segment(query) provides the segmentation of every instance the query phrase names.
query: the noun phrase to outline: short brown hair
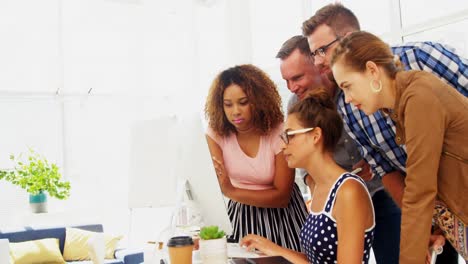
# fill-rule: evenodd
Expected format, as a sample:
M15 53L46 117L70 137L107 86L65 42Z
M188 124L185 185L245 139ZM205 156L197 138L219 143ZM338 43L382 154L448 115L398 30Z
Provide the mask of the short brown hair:
M318 26L324 24L330 27L334 32L337 37L340 36L340 37L344 36L348 32L359 31L360 29L359 21L352 11L345 7L340 3L335 3L324 6L320 9L310 18L303 23L302 27L303 35L308 36L314 32Z
M240 86L246 94L249 101L252 106L252 121L254 126L265 135L284 121L284 115L282 111L281 100L276 86L266 73L257 67L250 64L236 66L223 71L217 75L211 85L205 106L205 114L210 126L215 132L221 136L226 136L232 133L237 133L236 129L228 120L224 112L223 102L224 92L226 88L233 84Z
M299 35L297 35L292 37L283 43L282 47L281 47L276 56L276 58L283 60L287 59L297 48L301 54L306 56L308 58L313 62L313 57L310 51L309 45L306 37Z
M336 106L329 94L323 89L317 89L308 94L308 96L302 100L298 102L288 111L288 115L295 114L303 127L320 127L322 131L323 143L324 148L326 151L333 152L341 136L343 127L343 122L339 114L336 109Z
M399 60L395 59L389 45L376 36L370 33L363 31L355 32L342 39L332 55L331 61L331 65L334 65L337 61L342 60L346 66L359 72L364 72L366 69L366 62L371 61L385 69L385 73L390 77L394 79L397 72L402 70L402 66Z

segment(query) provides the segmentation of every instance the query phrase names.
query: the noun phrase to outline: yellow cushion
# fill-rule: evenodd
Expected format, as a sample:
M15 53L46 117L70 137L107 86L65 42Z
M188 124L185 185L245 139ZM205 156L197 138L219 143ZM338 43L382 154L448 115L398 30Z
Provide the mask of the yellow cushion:
M86 260L90 260L90 256L88 252L88 240L97 232L88 231L76 228L71 228L67 227L65 241L63 258L67 261ZM104 233L104 238L106 251L105 256L106 259L114 259L114 253L118 243L122 236L112 236Z
M31 264L48 263L61 264L65 263L59 248L59 240L55 238L47 238L45 239L35 240L23 242L15 243L14 242L9 244L10 248L10 256L13 264Z

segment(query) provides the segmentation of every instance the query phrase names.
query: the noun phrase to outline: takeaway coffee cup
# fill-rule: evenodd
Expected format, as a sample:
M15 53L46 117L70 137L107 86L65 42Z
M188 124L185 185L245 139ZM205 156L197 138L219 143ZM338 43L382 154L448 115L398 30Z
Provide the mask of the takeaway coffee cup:
M177 236L169 239L167 245L169 253L170 261L171 264L192 264L192 253L194 244L192 238L189 236Z

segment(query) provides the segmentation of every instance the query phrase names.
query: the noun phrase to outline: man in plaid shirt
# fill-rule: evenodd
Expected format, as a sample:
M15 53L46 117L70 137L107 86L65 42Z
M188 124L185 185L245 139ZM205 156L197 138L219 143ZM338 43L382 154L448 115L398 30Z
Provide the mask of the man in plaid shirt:
M317 11L315 15L303 23L303 35L307 37L311 54L314 58L314 62L320 73L329 77L332 84L328 86L331 95L337 98L337 107L343 118L345 130L358 145L363 159L353 167L363 167L364 174L369 171L367 165L371 168L373 175L382 178L383 185L400 207L403 193L406 161L406 151L405 146L398 143L399 139L395 137L395 125L393 121L382 113L378 112L369 117L351 104L345 104L344 96L334 80L329 64L334 49L340 39L351 32L360 30L359 22L352 12L340 4L330 4ZM392 51L401 61L406 69L424 70L433 73L452 86L464 95L468 96L468 61L458 56L454 50L436 43L426 42L408 43L392 47ZM379 238L379 229L376 225L374 252L378 263L398 263L399 247L399 239L394 238L395 234L384 234L393 238L388 237Z

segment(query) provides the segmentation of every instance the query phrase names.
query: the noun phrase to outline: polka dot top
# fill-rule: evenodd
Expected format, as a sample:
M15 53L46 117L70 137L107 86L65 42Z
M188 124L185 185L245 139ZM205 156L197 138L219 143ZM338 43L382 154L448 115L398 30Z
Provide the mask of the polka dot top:
M329 193L324 209L319 213L311 212L308 217L301 231L300 235L302 248L306 251L309 263L319 263L323 264L332 263L337 263L337 256L338 238L337 225L335 220L331 214L333 208L336 195L341 185L347 180L355 180L361 183L365 188L365 185L361 178L353 174L347 173L343 173L337 180ZM369 260L369 254L374 235L375 219L373 226L367 230L364 235L365 240L364 245L363 264L367 264Z

